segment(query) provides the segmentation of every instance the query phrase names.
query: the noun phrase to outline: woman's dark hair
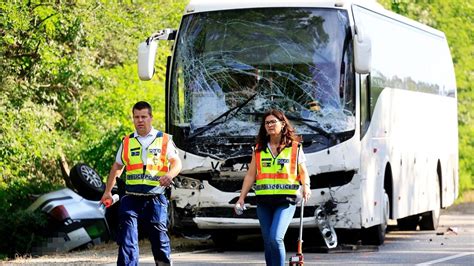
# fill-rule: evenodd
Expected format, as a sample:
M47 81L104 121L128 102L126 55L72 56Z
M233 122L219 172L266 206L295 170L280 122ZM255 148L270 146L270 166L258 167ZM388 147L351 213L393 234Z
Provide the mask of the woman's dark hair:
M295 130L283 112L275 109L271 109L266 112L263 116L258 135L256 139L257 145L256 151L260 151L265 150L270 139L265 128L265 121L266 117L272 115L276 117L279 121L285 122L281 132L282 135L280 145L277 149L278 153L285 147L291 145L293 141L301 141L301 138L295 134Z

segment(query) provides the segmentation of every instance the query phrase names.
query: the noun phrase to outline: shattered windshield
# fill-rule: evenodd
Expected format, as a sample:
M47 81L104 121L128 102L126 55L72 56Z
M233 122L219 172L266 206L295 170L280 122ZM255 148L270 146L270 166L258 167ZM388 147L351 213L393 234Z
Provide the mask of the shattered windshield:
M181 128L193 136L256 136L258 130L262 114L272 107L283 110L293 122L298 134L317 134L316 127L322 132L334 133L355 130L355 99L353 82L351 37L348 17L346 11L330 9L284 8L271 9L244 9L192 14L184 17L181 26L176 45L172 71L170 97L170 121L173 126Z

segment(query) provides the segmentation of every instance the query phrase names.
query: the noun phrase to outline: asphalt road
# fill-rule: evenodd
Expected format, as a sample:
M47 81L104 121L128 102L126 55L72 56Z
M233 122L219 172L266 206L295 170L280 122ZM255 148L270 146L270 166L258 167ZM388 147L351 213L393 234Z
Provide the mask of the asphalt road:
M451 206L447 211L442 211L439 228L435 231L400 231L392 230L387 236L385 243L381 247L367 246L362 246L349 240L343 247L330 251L323 249L321 240L311 241L318 238L310 235L318 232L305 231L303 251L306 265L337 264L341 265L352 264L358 265L379 264L428 265L436 264L441 265L474 265L474 202ZM174 265L265 265L262 243L259 236L240 237L237 244L225 250L215 248L210 240L202 241L192 241L179 238L172 238ZM116 265L117 247L114 243L100 245L88 250L42 256L34 258L20 257L13 260L0 262L7 265L17 264L30 265ZM148 241L140 241L140 265L155 265ZM296 244L295 239L290 236L286 244L288 258L295 254ZM338 235L343 241L344 235Z
M368 264L399 264L422 265L445 264L474 265L474 212L468 209L468 213L460 213L455 211L443 212L440 221L440 227L435 231L392 231L387 235L386 242L381 247L362 246L355 244L346 244L341 248L331 251L321 248L320 243L308 243L303 250L304 251L305 265L336 264L342 265L349 264L363 265ZM173 253L174 265L265 265L260 239L256 237L250 238L239 239L237 245L227 250L219 250L211 248L186 252ZM151 256L141 257L140 265L153 265L153 260ZM287 257L294 255L294 248L288 248L289 244L287 242Z

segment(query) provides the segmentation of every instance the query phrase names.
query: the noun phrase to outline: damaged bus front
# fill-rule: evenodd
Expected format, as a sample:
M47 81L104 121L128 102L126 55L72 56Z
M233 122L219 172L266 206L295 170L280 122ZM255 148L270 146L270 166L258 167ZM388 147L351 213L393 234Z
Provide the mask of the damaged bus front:
M172 204L170 219L172 226L183 231L210 233L215 241L228 241L242 231L259 229L254 192L250 192L246 200L247 210L240 216L235 215L233 209L239 195L263 114L272 107L284 111L302 137L314 197L305 205L304 226L318 228L318 207L329 206L325 211L331 227L362 229L359 167L361 158L352 155L360 153L360 140L356 135L356 92L354 62L353 28L350 6L330 1L307 1L303 3L278 1L239 1L239 7L231 1L191 1L181 22L179 30L164 30L152 36L140 46L139 72L141 79L150 79L153 73L154 54L156 47L153 40L173 40L173 54L168 59L166 89L166 128L179 148L184 170L175 180L176 188L172 190ZM295 218L290 227L297 227L299 221ZM381 221L372 220L372 225Z
M451 205L458 195L458 146L456 81L448 43L444 33L386 10L374 1L356 0L260 0L219 1L215 0L191 0L182 18L179 30L163 30L153 35L139 46L139 77L148 81L153 75L157 40L173 40L172 54L167 61L166 86L166 129L173 137L183 162L183 170L175 180L177 188L173 189L170 219L172 226L183 231L210 233L216 242L228 242L244 230L259 230L256 214L255 195L251 190L246 200L247 209L240 217L234 214L233 207L238 198L262 116L270 107L284 111L302 137L313 197L306 204L304 214L305 227L319 228L329 248L337 245L334 228L361 229L363 243L383 244L389 217L397 220L398 228L406 230L436 230L441 209ZM294 219L290 226L298 227L298 219Z

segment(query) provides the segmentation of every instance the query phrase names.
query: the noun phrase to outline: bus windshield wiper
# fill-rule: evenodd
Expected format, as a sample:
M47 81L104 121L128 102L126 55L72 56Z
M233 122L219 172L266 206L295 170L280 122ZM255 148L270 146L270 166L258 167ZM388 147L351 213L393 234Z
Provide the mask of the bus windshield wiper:
M301 122L310 128L314 130L320 134L321 135L329 139L331 139L334 137L334 133L330 133L321 127L318 121L295 116L288 114L287 113L287 118L291 120ZM310 122L314 122L316 124L308 123Z
M187 141L209 130L214 127L227 121L234 116L246 105L258 94L256 93L240 104L234 107L223 113L213 120L207 124L197 129L195 133L192 134L187 137Z
M287 115L287 118L294 121L298 121L304 124L317 132L321 135L327 138L331 141L340 141L344 139L347 139L348 136L352 136L354 133L355 129L345 131L335 132L328 132L321 127L318 121L303 118L290 115ZM309 122L313 122L317 124L312 124Z

